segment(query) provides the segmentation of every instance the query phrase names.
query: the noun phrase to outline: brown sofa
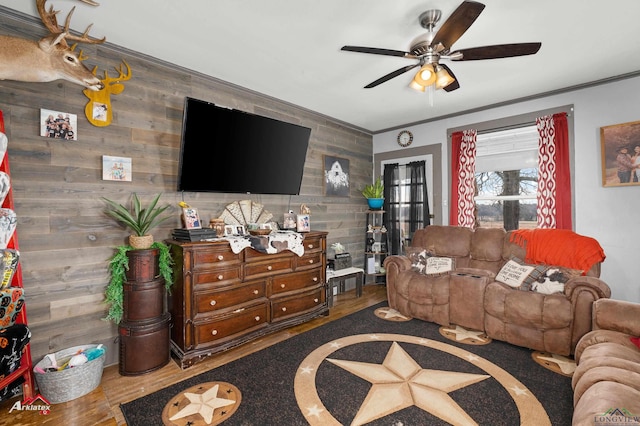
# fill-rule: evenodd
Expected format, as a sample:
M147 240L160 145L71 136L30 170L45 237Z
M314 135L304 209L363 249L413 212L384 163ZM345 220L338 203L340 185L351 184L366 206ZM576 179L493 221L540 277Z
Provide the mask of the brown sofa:
M574 391L574 406L573 425L613 424L613 416L631 416L640 419L640 350L629 338L640 336L640 304L610 299L599 299L593 305L593 330L582 337L575 350L575 358L577 366L572 378L572 384ZM596 423L595 418L601 416L604 419ZM606 414L611 409L620 411ZM638 424L629 420L628 424ZM617 424L624 424L621 419Z
M533 291L521 291L495 280L496 275L513 256L525 260L528 251L521 245L511 242L511 233L500 229L481 228L474 230L462 227L433 225L416 231L410 247L425 249L435 256L452 258L455 262L455 270L444 274L428 275L412 269L412 261L406 256L388 256L384 263L387 274L388 305L404 315L447 326L454 324L485 332L489 337L532 349L563 355L571 355L579 339L591 329L591 311L593 300L610 297L610 288L598 278L600 271L600 263L594 263L584 276L573 277L565 284L563 293L544 294Z

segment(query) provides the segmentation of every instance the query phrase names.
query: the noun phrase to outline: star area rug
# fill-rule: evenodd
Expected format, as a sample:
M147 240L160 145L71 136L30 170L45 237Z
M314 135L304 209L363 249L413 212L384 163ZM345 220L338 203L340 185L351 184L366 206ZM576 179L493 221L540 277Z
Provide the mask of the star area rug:
M123 405L121 409L129 426L169 425L190 426L211 424L238 425L449 425L571 425L573 403L570 375L548 368L544 363L556 364L550 353L543 362L535 362L534 351L487 338L481 333L441 327L432 323L406 318L386 306L385 302L329 323L232 362Z

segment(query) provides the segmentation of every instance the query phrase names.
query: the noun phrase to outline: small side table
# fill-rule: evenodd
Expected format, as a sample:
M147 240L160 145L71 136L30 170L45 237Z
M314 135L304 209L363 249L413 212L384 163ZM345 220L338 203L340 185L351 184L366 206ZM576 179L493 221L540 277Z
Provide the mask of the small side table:
M345 282L347 279L354 278L356 279L356 297L361 297L362 293L362 287L364 283L364 269L352 267L327 272L327 280L328 284L327 289L327 299L329 308L333 307L333 287L339 284L338 291L343 293L345 289Z

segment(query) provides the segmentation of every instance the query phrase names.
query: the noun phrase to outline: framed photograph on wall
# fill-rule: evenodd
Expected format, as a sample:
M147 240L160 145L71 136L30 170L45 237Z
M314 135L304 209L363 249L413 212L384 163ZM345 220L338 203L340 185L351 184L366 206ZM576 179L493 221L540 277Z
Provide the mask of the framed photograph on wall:
M45 109L40 109L40 136L57 139L66 140L77 140L77 115L69 113Z
M184 224L186 229L202 229L201 223L198 212L196 208L186 207L181 210L183 210Z
M640 185L640 121L631 122L601 127L600 129L601 141L602 177L602 183L604 187L627 186Z
M104 155L102 157L102 180L119 181L132 181L132 159L127 157L119 157Z
M323 156L324 164L325 195L330 196L335 196L348 197L350 192L349 173L349 160L342 158L326 155Z

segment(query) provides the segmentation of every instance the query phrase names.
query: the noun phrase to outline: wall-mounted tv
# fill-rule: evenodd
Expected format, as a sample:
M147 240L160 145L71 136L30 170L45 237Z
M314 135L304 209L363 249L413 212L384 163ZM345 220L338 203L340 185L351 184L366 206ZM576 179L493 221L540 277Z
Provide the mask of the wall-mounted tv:
M178 176L178 191L299 195L311 129L291 123L220 106L201 100L185 97L181 145Z

